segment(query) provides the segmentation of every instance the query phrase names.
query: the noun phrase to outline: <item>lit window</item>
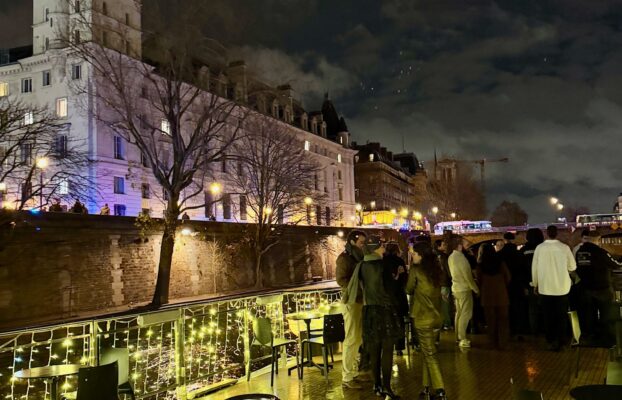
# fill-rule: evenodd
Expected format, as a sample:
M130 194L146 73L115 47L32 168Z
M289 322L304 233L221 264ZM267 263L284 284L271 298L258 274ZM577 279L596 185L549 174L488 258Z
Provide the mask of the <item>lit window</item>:
M342 161L342 157L340 153L339 155L338 153L337 158L338 163L341 163Z
M60 182L59 189L59 194L64 195L65 195L69 194L69 184L67 180L65 179L64 179Z
M369 161L372 162L374 161L374 154L372 153L373 154L369 154Z
M122 177L114 177L114 193L117 194L125 194L124 187L124 178Z
M81 64L76 64L72 65L72 79L75 80L81 79L82 76L81 71Z
M42 86L47 86L51 85L51 73L48 69L48 71L43 71L42 74Z
M26 78L21 80L21 92L24 93L28 93L32 92L32 79L30 78Z
M310 142L305 140L304 145L304 149L305 151L309 151L310 149Z
M124 148L124 142L122 137L118 136L114 136L114 158L119 160L123 160L125 159Z
M34 113L31 111L27 112L26 112L24 116L24 124L26 125L30 125L34 123Z
M171 134L171 130L170 123L167 119L162 119L161 122L161 130L163 134L169 135Z
M9 92L9 86L7 82L0 82L0 97L8 96Z
M125 216L126 214L126 206L121 204L114 204L114 215L117 216Z
M339 138L340 144L343 144L343 138L341 135Z
M68 112L67 105L67 98L60 98L56 100L56 113L59 118L62 118L67 117Z

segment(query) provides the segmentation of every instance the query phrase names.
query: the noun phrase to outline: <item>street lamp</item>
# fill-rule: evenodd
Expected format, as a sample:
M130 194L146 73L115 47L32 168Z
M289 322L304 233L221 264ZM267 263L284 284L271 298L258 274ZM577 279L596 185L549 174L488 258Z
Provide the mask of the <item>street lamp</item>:
M45 157L42 157L38 159L37 158L36 165L38 169L39 167L40 171L40 203L39 209L41 210L43 207L43 177L45 168L47 168L49 164L49 160Z
M558 211L562 211L564 207L564 205L560 203L557 203L557 209Z
M413 213L413 217L417 220L421 220L422 218L422 213L418 211L414 211Z
M359 226L362 225L363 221L363 214L362 212L363 208L361 204L359 203L358 202L355 206L356 211L359 213Z
M555 205L559 203L559 199L555 197L551 197L549 200L551 205Z
M450 215L451 218L454 219L456 218L456 213L454 212L453 211Z
M307 224L310 225L311 225L311 210L310 208L313 202L313 200L312 198L307 196L307 197L304 198L304 202L306 206L306 212Z
M371 201L370 204L371 209L374 210L376 206L376 202L375 201Z
M211 184L209 188L210 192L214 195L216 195L220 194L222 190L222 185L219 183L215 182Z
M434 215L436 216L438 214L439 210L440 209L436 206L433 206L431 210Z
M400 215L404 218L406 218L408 215L408 210L407 208L403 208L402 210L401 208Z

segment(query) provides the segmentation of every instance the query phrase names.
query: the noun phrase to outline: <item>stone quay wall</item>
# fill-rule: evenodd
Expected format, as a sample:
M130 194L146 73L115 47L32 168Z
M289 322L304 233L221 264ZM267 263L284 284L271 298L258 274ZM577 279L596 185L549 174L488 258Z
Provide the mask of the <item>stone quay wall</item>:
M23 326L33 322L65 319L106 310L121 311L151 300L155 284L162 232L157 227L144 232L135 225L136 218L106 216L45 213L40 214L1 212L0 217L0 329ZM190 235L178 233L172 267L170 290L170 300L214 296L253 289L254 283L254 269L244 243L249 224L187 221L181 227L190 229ZM347 235L349 228L324 227L283 226L278 228L279 242L266 254L263 270L265 287L276 288L300 285L319 277L323 280L335 279L335 259L343 249L345 241L339 234ZM384 231L385 236L398 235L392 231Z

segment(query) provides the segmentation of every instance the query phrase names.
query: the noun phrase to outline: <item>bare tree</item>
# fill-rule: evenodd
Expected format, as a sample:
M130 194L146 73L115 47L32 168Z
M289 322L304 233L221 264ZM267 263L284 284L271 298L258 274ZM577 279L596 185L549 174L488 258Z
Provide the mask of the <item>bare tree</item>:
M441 220L461 219L466 220L478 220L485 217L485 194L483 193L481 184L473 177L473 169L468 166L460 166L456 172L456 176L451 179L436 179L433 177L428 183L427 192L428 196L427 203L432 207L438 207L439 211L436 219ZM452 213L455 213L455 217L452 217Z
M491 221L493 226L503 227L506 226L522 226L528 222L528 214L516 202L502 201L493 212L491 216Z
M36 107L8 97L0 98L0 201L8 208L21 210L27 207L41 209L51 203L51 199L67 200L71 198L90 199L98 195L88 171L93 162L88 156L88 150L83 142L68 135L67 127L64 121L44 108Z
M65 38L73 56L88 63L90 75L84 85L74 88L85 99L93 99L96 119L103 128L120 136L141 154L142 162L163 190L162 200L166 206L156 285L152 305L159 306L168 302L171 267L176 234L180 215L188 210L205 207L206 183L210 181L210 164L222 161L239 135L240 126L245 117L245 108L239 106L237 101L228 98L219 81L211 78L201 59L202 41L196 33L198 28L189 21L176 21L177 29L164 33L143 31L138 34L123 21L95 17L103 10L83 10L76 25L87 39ZM140 42L135 42L142 35L144 44L142 57ZM186 9L190 16L196 10Z
M313 160L313 156L304 150L303 140L284 124L266 116L254 115L247 120L245 128L246 135L240 138L234 146L238 168L237 174L232 174L231 182L239 194L245 198L246 206L255 222L250 228L249 245L255 270L255 287L263 287L262 261L265 254L278 243L278 227L284 223L295 224L310 220L310 207L324 204L325 194L314 189L314 181L321 170L318 163Z

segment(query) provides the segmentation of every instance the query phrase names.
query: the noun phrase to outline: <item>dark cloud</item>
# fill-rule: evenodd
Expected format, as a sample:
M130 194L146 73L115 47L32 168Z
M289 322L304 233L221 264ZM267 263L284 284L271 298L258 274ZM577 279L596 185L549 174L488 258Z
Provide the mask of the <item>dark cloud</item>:
M32 1L0 0L0 48L6 48L27 45L32 42L32 33L31 29L32 17Z

